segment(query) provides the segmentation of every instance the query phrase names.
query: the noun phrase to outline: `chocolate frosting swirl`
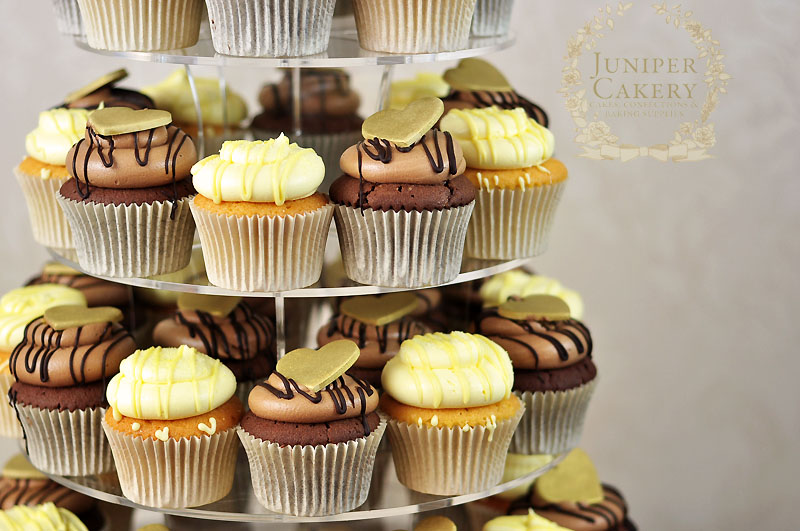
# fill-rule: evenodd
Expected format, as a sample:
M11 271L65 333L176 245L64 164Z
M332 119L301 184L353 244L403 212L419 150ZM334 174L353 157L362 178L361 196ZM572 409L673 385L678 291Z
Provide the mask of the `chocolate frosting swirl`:
M571 319L558 321L538 320L512 320L501 316L495 308L483 312L478 319L475 331L486 336L503 347L508 353L515 370L556 369L572 365L591 355L593 345L590 332L579 320Z
M274 339L274 328L271 322L265 317L256 313L247 305L240 302L228 316L215 316L205 312L190 310L178 310L173 316L158 323L153 332L154 341L159 345L173 347L188 345L214 358L224 361L234 360L238 361L249 360L262 356L270 357L273 367L275 360Z
M505 109L523 108L528 116L544 127L548 127L549 121L547 114L541 107L513 91L507 92L485 91L454 91L443 100L445 108L444 115L452 109L479 108L494 106Z
M43 503L52 502L58 507L65 508L76 514L80 514L88 511L95 507L94 499L69 489L47 478L20 479L2 477L0 481L0 510L7 510L16 505L36 506Z
M260 418L282 422L308 424L330 422L343 419L360 417L366 434L370 432L367 416L378 408L378 394L370 384L350 375L341 376L322 390L315 393L275 371L267 379L257 384L250 393L248 401L251 412Z
M59 331L52 328L41 316L29 323L25 329L23 341L14 349L9 360L9 369L18 382L43 387L66 387L104 381L118 372L121 361L137 349L131 334L118 323L96 323Z
M317 336L317 340L320 347L331 342L342 339L351 339L358 344L360 351L359 357L354 366L360 368L376 369L381 368L397 353L403 341L417 335L425 334L431 331L426 326L409 316L400 319L382 326L369 325L345 315L339 315L333 317L328 324L320 329Z
M359 95L350 88L349 77L345 71L334 69L302 69L301 74L302 116L312 116L323 115L331 117L343 117L351 115L357 112L360 102ZM259 101L266 112L277 115L290 114L292 107L292 75L288 71L279 83L264 85L259 95Z
M537 499L533 496L527 496L512 503L509 509L509 514L526 514L529 507L532 507L537 514L562 526L575 531L607 531L621 529L625 529L626 518L628 509L624 499L619 491L607 484L603 484L603 500L594 504L588 504L577 502L548 503Z

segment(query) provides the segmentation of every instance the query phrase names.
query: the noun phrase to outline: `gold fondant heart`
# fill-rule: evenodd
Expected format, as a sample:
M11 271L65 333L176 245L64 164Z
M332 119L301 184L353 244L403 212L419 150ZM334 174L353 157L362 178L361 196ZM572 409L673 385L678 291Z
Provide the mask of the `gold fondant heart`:
M178 296L177 305L180 310L195 311L204 312L219 317L224 317L229 315L241 301L240 297L217 296L192 293L182 293Z
M540 294L528 296L520 300L510 300L505 302L498 307L498 311L499 315L508 319L516 320L543 319L551 321L565 320L570 318L570 307L560 298L552 295Z
M171 115L168 111L153 109L136 110L126 107L110 107L92 111L88 117L88 122L96 133L105 136L117 135L146 130L168 125L172 120Z
M590 458L583 450L576 448L569 453L563 461L537 479L534 484L534 496L547 503L572 502L590 504L598 503L604 499L602 486L598 478L596 470Z
M365 139L379 138L393 143L400 147L408 147L422 138L440 118L444 110L444 105L439 98L427 97L412 102L403 109L388 109L380 111L367 118L362 124L362 134Z
M356 320L370 325L381 326L400 319L414 311L420 302L411 292L396 292L381 296L363 296L347 299L341 303L340 312Z
M122 321L123 317L122 311L114 307L94 307L90 308L74 305L63 305L49 308L44 313L43 317L46 323L56 330L64 330L70 328L79 327L97 323L114 323Z
M451 86L454 90L463 91L486 91L507 92L513 90L504 75L491 64L483 60L475 58L467 58L460 61L457 67L447 70L444 74L444 78Z
M276 371L285 377L294 380L299 384L305 386L312 392L316 392L324 388L341 376L353 365L358 358L360 351L356 343L349 340L338 340L327 344L317 350L302 348L294 350L284 355L276 364Z
M43 272L44 274L53 275L62 275L77 276L83 274L78 271L59 262L50 262L44 265Z
M33 466L23 454L17 454L7 461L2 470L2 477L12 479L22 479L26 480L33 479L46 479L46 476Z
M94 80L85 86L70 93L66 97L64 101L68 104L80 99L107 85L120 81L128 76L128 72L123 68L104 75Z
M453 521L446 517L440 516L431 516L421 521L414 527L414 531L457 531L457 527Z

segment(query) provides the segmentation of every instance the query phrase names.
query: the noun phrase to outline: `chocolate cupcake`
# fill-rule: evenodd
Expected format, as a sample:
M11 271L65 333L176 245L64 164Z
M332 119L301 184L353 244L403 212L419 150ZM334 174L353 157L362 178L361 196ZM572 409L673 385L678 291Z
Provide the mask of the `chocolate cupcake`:
M584 419L595 384L597 370L592 360L593 343L589 330L579 321L570 317L569 307L562 299L549 295L533 295L521 300L508 301L496 308L487 309L476 322L476 331L485 335L507 350L514 368L514 391L526 404L526 412L513 438L510 452L522 454L557 454L575 447L580 439Z
M105 390L108 379L118 372L121 361L137 348L132 336L120 323L123 314L115 307L86 308L77 306L56 306L45 311L44 316L31 321L25 329L24 338L14 350L9 360L9 369L16 380L9 392L9 399L16 410L25 434L28 455L35 466L45 472L62 475L80 475L101 474L113 470L110 449L100 430L101 420L106 409Z
M67 155L68 171L73 178L62 186L57 196L73 231L79 264L91 274L118 277L143 277L173 272L185 267L190 261L194 227L188 201L195 192L190 178L190 169L197 159L194 143L188 135L172 124L170 112L156 110L133 110L122 106L96 110L89 114L85 137L76 143Z
M59 508L67 509L78 517L90 531L97 531L103 528L105 520L94 499L63 486L51 480L30 464L23 454L17 454L7 461L0 474L0 510L8 510L17 505L34 506L50 502Z
M367 296L348 298L341 303L338 314L334 315L318 332L317 341L320 347L335 341L346 339L356 342L360 350L359 358L348 371L350 375L366 381L376 388L381 389L381 373L385 363L398 352L403 341L416 335L425 334L431 330L410 315L419 308L419 300L409 292L398 292L380 296Z
M68 94L64 101L63 106L67 108L78 109L94 110L101 106L106 107L128 107L134 109L140 109L155 108L154 101L144 93L129 89L117 87L116 83L129 75L125 69L119 69L94 80L85 86Z
M360 98L350 85L350 78L344 70L334 69L301 69L301 107L300 136L292 134L295 126L292 116L292 74L288 69L279 83L264 85L258 99L264 110L252 120L251 127L256 139L276 138L281 132L287 132L291 138L301 146L313 148L323 159L326 169L326 179L321 187L322 191L327 192L331 182L338 176L338 160L344 150L360 139L363 120L358 114Z
M384 110L366 119L362 128L364 140L346 150L341 157L340 165L345 174L333 183L330 190L331 200L336 204L335 217L346 274L351 279L359 283L397 287L417 287L446 283L456 277L460 271L466 225L474 207L475 188L462 175L466 165L460 148L450 135L431 128L438 120L443 110L441 99L425 98L414 102L401 111Z
M476 58L461 59L457 67L445 71L443 78L451 87L450 93L443 100L446 114L453 109L461 109L495 107L507 110L518 108L523 108L527 115L542 126L547 128L549 121L546 112L538 105L518 94L499 70L490 63L484 60Z
M248 456L255 495L259 502L271 511L301 516L319 516L349 511L364 503L368 494L375 455L386 424L377 411L379 394L368 383L355 377L344 374L358 357L359 349L353 341L339 340L326 345L318 351L299 349L286 354L278 363L275 371L251 391L249 398L250 411L242 419L239 435Z
M153 330L153 343L167 347L177 347L187 345L215 359L219 359L237 378L237 395L244 403L255 381L269 375L274 368L276 359L274 326L271 320L255 311L237 297L220 297L183 293L178 296L178 308L174 315L159 322Z

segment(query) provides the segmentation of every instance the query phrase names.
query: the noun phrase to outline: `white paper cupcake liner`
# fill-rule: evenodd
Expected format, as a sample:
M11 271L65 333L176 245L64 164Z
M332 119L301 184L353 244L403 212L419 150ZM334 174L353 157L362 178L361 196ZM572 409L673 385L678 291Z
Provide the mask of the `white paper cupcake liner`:
M579 443L588 406L598 378L592 380L574 389L565 391L531 392L514 392L525 403L526 411L511 442L509 452L519 454L558 454L575 448Z
M460 427L438 428L408 424L390 418L387 432L391 445L398 480L412 490L434 495L458 495L478 492L497 485L502 477L506 455L511 438L524 410L521 406L519 412L512 418L498 421L495 430L482 426L473 427L466 431Z
M61 34L73 36L81 36L85 34L77 0L52 0L53 7L55 12L58 30Z
M149 51L178 49L193 46L198 40L202 10L206 9L203 0L78 0L89 47L98 49L124 51Z
M514 0L477 0L471 27L471 34L478 37L506 35L509 29Z
M174 204L170 201L147 203L140 205L116 205L74 201L57 194L57 198L73 231L79 265L89 274L113 277L146 277L178 271L189 264L195 225L189 207L190 197L178 200L174 219L169 219Z
M369 50L394 53L427 53L458 50L466 47L476 0L354 0L354 9L359 41L362 48Z
M133 502L151 507L174 508L193 507L208 504L225 497L232 488L238 447L236 429L232 428L210 436L175 439L164 441L131 436L113 429L104 420L102 425L110 444L116 465L122 493Z
M365 437L343 443L311 446L283 446L258 439L241 428L237 430L248 457L255 496L262 505L271 511L298 516L322 516L350 511L363 504L368 495L377 449L386 427L386 420L382 417L379 426Z
M553 184L532 187L524 190L486 189L476 190L476 204L475 211L470 221L466 242L465 254L473 258L506 260L538 256L546 250L556 208L563 192L565 181Z
M47 473L71 476L81 476L101 474L115 470L109 446L100 426L106 409L100 407L82 410L68 411L49 410L23 404L17 402L16 407L24 431L29 460L37 468Z
M191 201L191 208L196 220L209 281L216 286L239 291L282 291L301 288L316 282L320 277L328 231L333 213L333 206L328 204L312 212L282 217L252 216L229 216L198 208Z
M235 56L262 57L304 56L320 53L327 49L333 15L335 0L254 0L242 1L220 0L207 0L211 31L214 48L218 53Z
M44 179L38 176L27 175L15 167L14 173L25 197L34 239L39 244L62 251L74 248L72 232L60 205L56 199L56 194L61 187L68 179L62 179L54 178Z
M392 287L418 287L442 284L453 280L460 272L467 226L475 204L471 202L467 205L453 208L420 212L363 210L337 204L334 215L346 274L350 279L363 284Z
M6 363L6 369L0 375L0 437L16 438L18 439L23 437L22 428L18 420L16 411L9 403L7 398L10 387L14 384L16 380L8 371Z

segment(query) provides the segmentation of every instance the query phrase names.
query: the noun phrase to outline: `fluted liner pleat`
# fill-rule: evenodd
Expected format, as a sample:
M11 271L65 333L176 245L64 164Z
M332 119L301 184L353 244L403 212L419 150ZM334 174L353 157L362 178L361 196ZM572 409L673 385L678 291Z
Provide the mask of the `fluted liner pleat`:
M387 430L398 480L412 490L434 495L458 495L478 492L494 486L502 479L505 460L511 438L524 410L521 406L515 417L498 421L495 430L482 426L473 427L466 431L460 427L432 427L410 424L390 419Z
M301 288L318 281L322 270L325 246L334 206L328 204L312 212L302 214L282 216L229 216L197 208L192 201L191 206L198 228L208 279L214 285L233 290L248 291L282 291Z
M472 258L505 260L538 256L546 251L556 208L562 195L565 181L557 183L532 187L524 190L482 189L476 191L476 207L470 223L466 240L465 254Z
M73 411L63 411L43 409L17 402L16 406L25 436L29 459L35 467L47 473L71 476L80 476L101 474L114 471L114 463L109 445L103 433L101 423L106 410L100 407Z
M526 411L514 435L509 449L511 453L531 455L538 454L557 454L568 451L578 446L582 432L584 421L597 378L572 390L540 392L514 392L525 403Z
M509 30L514 0L477 0L471 27L471 35L479 37L506 35Z
M58 200L73 231L78 262L87 273L111 277L144 277L175 272L187 266L190 261L195 225L189 206L191 197L178 200L174 218L170 219L173 203L169 201L147 203L140 205L109 205L74 201L57 193Z
M334 215L346 274L352 280L365 284L393 287L417 287L442 284L453 280L460 271L467 225L475 204L473 200L469 205L445 209L419 212L362 210L337 204Z
M476 0L354 0L354 10L359 41L362 48L369 50L394 53L427 53L458 50L466 48Z
M213 44L216 51L221 54L252 57L289 57L310 55L320 53L327 50L333 16L335 0L207 0L208 11Z
M52 0L53 7L55 12L58 30L62 34L72 36L83 36L85 34L77 0Z
M89 46L98 49L122 51L150 51L179 49L192 46L198 42L201 16L205 8L203 0L78 0Z
M103 426L112 450L122 492L127 498L136 503L152 507L171 508L194 507L214 502L226 496L232 488L237 455L239 446L235 427L210 436L162 440L146 439L123 433L112 428L104 421Z
M59 204L56 199L56 193L68 179L62 179L54 178L44 179L38 176L28 175L15 168L14 173L23 192L28 209L33 235L36 242L47 247L62 250L74 248L72 232Z
M4 372L0 372L0 437L16 438L18 439L23 437L23 433L15 409L9 403L7 399L10 388L16 380L8 371L7 364Z
M271 511L298 516L321 516L342 513L352 510L363 504L368 496L377 449L386 427L386 420L382 417L379 425L368 436L342 443L311 446L283 446L256 438L239 427L238 433L248 457L255 496L262 505Z

